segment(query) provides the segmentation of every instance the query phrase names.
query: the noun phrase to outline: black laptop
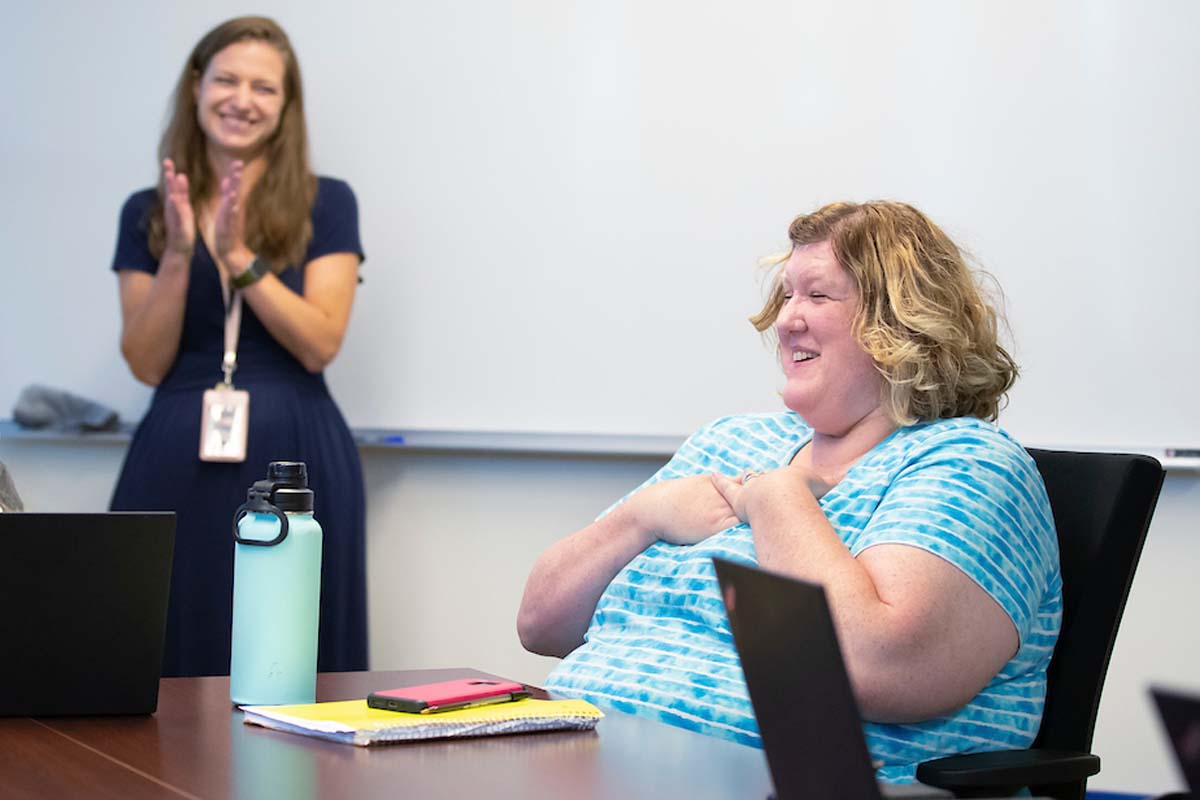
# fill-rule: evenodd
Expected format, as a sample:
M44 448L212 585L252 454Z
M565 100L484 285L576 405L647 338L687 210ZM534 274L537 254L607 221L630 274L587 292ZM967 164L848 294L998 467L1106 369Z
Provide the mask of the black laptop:
M907 798L950 798L951 793L921 784L891 785L876 782L857 706L844 665L824 591L820 586L715 558L714 564L778 800L807 800Z
M175 531L174 513L113 513L73 514L0 513L0 711L0 716L148 714L156 710Z
M1191 797L1200 798L1200 697L1158 687L1152 687L1151 693L1159 713L1160 718L1169 738L1180 770L1187 784Z

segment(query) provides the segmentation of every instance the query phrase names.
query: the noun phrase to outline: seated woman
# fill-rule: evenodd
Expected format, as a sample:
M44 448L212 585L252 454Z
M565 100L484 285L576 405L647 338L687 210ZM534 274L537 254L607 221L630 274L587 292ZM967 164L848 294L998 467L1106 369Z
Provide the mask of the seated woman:
M895 202L835 203L796 219L788 230L792 244L765 307L752 321L761 332L774 327L784 374L784 412L722 418L694 434L659 472L597 521L552 546L540 557L529 576L517 623L522 641L532 652L565 657L548 678L547 689L701 732L759 746L757 729L709 559L714 555L824 584L880 780L910 782L920 761L960 752L1029 746L1038 731L1045 694L1046 672L1060 625L1062 601L1056 535L1042 479L1026 451L992 423L1018 370L997 339L997 312L986 302L958 247L917 209Z

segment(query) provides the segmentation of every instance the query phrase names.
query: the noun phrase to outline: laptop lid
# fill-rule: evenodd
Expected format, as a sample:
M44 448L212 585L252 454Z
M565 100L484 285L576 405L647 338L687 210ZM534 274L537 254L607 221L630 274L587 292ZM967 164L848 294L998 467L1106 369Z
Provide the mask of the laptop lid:
M5 654L0 661L0 716L32 716L152 713L156 709L175 530L175 513L113 513L72 514L0 513L0 638Z
M854 797L866 800L880 797L855 700L845 668L823 589L819 586L716 558L714 564L778 800Z
M1200 696L1188 695L1154 686L1151 691L1161 720L1170 740L1177 762L1192 795L1200 798Z

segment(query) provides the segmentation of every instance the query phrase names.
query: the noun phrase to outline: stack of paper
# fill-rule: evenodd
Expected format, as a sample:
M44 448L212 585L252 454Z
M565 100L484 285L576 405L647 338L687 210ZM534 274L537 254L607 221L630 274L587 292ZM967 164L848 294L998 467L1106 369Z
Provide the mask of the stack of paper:
M432 714L414 714L369 708L365 700L358 700L284 706L243 706L246 723L361 746L433 739L555 730L591 730L603 715L594 705L581 700L544 700L528 699Z

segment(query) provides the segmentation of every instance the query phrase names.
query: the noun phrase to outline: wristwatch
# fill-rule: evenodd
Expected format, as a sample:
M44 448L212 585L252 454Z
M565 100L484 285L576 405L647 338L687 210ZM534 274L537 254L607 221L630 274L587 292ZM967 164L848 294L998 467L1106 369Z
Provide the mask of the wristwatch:
M245 271L232 278L231 283L233 288L238 290L246 288L254 284L267 274L270 270L269 265L263 260L259 256L255 255L250 264Z

